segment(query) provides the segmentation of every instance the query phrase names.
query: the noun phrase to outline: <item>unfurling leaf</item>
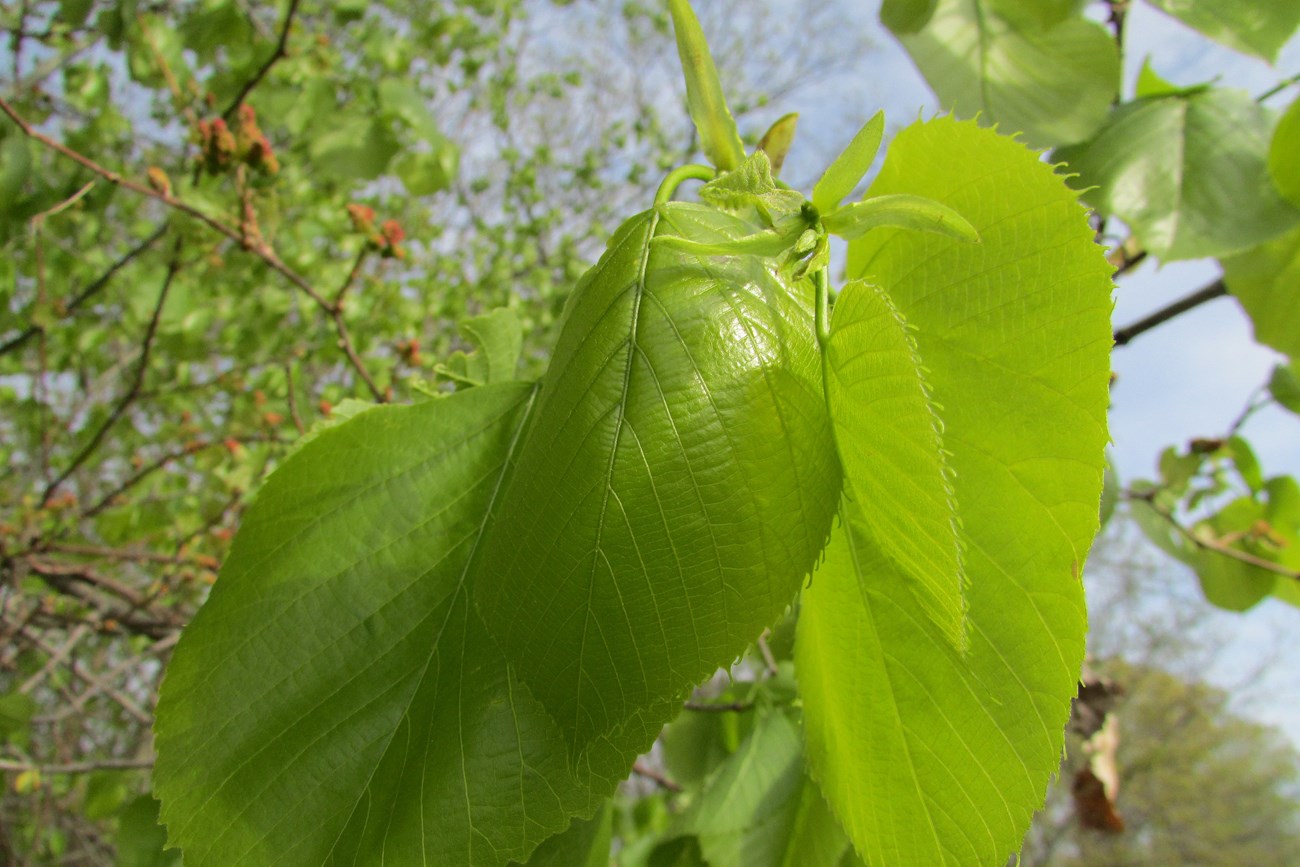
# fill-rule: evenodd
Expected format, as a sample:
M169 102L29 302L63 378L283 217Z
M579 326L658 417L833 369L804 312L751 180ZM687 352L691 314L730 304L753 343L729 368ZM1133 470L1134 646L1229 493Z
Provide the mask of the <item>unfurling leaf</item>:
M849 145L832 163L825 171L814 187L812 197L813 206L821 213L828 213L849 196L866 175L874 160L882 139L884 127L884 113L879 111L859 131Z
M946 205L924 197L905 194L888 194L869 198L824 215L823 222L828 232L850 240L857 239L873 228L892 227L932 232L968 242L979 242L979 234L961 214Z
M744 147L722 91L718 76L702 30L688 0L669 0L669 9L673 20L677 46L686 80L688 110L697 131L702 149L714 166L720 170L730 170L739 165L744 158Z

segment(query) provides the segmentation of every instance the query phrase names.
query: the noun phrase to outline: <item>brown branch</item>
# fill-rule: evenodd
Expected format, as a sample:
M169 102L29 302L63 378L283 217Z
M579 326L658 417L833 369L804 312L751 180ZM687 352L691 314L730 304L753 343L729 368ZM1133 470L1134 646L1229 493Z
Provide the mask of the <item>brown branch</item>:
M1147 503L1154 512L1164 520L1182 537L1199 549L1210 551L1289 579L1300 581L1300 570L1295 570L1217 541L1200 537L1184 526L1166 509L1156 504L1153 492L1137 492L1129 491L1124 495L1129 499L1140 500Z
M172 195L168 195L131 180L100 165L88 157L37 131L1 97L0 110L18 125L24 134L48 148L70 159L113 184L158 201L203 223L257 257L307 295L323 310L330 310L330 305L307 280L288 266L265 243L247 247L245 234Z
M752 702L738 701L724 703L698 702L686 701L683 706L685 710L696 712L715 713L746 712L753 710L755 706Z
M63 774L76 774L91 773L104 770L131 770L152 768L154 759L124 759L106 758L108 759L93 760L55 765L44 765L0 760L0 772L20 772L34 770L44 775Z
M286 397L291 420L300 436L305 433L305 427L297 403L293 374L293 361L286 361L284 365L286 377Z
M165 224L110 265L107 270L75 295L65 306L65 316L69 316L104 289L118 272L139 255L151 247L166 234L168 228ZM25 343L43 329L33 324L10 340L0 345L0 356L22 347Z
M150 463L143 466L113 489L104 495L93 505L81 513L83 518L93 517L113 505L117 498L155 472L159 471L172 462L210 448L226 446L225 440L187 442L181 449L166 453ZM264 434L254 434L240 437L231 437L230 439L241 444L247 444L253 442L279 442L276 437Z
M681 785L667 777L663 773L643 762L637 760L631 768L635 774L650 780L669 792L678 793L683 790Z
M248 96L263 80L278 61L288 56L287 45L291 27L299 6L300 0L291 0L280 30L278 42L273 52L249 81L245 83L226 109L222 112L222 117L229 121L233 118L235 113Z
M119 400L108 417L92 436L90 440L59 475L45 487L41 497L42 501L48 500L56 489L75 473L97 449L111 428L115 426L138 396L146 374L154 341L171 285L181 266L180 262L181 238L174 243L171 260L143 339L141 355L129 388Z
M1228 294L1226 286L1221 278L1197 291L1160 309L1138 321L1114 331L1114 341L1116 346L1125 346L1142 333L1152 329L1177 316L1210 301Z
M119 549L101 546L66 543L49 543L41 546L40 551L44 553L58 553L128 562L147 563L156 563L174 565L196 565L206 567L212 566L212 558L205 555L166 554L154 551Z

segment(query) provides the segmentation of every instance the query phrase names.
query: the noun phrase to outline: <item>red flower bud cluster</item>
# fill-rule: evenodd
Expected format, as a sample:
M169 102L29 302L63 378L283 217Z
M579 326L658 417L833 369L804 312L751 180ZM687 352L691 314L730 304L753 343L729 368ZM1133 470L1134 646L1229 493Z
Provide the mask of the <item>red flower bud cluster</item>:
M281 167L269 141L257 123L255 111L251 105L241 104L237 112L236 127L233 132L222 117L197 121L197 135L204 167L211 174L221 174L237 163L243 163L268 175L276 175Z
M378 251L386 258L404 259L407 253L401 243L405 238L405 231L396 219L387 219L377 229L375 225L376 213L372 207L356 203L347 205L348 214L356 231L366 236L371 248Z

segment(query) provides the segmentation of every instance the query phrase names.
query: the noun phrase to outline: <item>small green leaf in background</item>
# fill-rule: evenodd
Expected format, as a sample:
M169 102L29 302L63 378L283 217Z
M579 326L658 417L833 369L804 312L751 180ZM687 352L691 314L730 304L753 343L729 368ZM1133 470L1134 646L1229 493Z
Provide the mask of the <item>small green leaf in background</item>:
M1273 180L1282 196L1293 204L1300 206L1300 98L1296 98L1279 120L1274 132L1268 155L1268 168Z
M826 351L827 395L846 484L846 493L869 517L868 527L874 543L896 563L916 592L921 609L956 649L966 648L963 549L954 492L942 440L941 424L913 338L897 309L881 290L863 281L853 281L842 290L835 303L830 341Z
M1271 395L1275 401L1292 412L1300 415L1300 377L1294 364L1288 365L1279 364L1274 367L1268 386Z
M880 12L880 20L893 32L899 35L917 32L930 20L938 4L938 0L883 0Z
M165 849L167 842L166 828L159 824L159 802L150 795L142 795L123 808L118 819L118 833L116 841L117 867L178 867L181 863L181 852L177 848Z
M677 46L686 82L688 110L698 133L701 149L716 168L725 171L736 168L745 157L744 147L731 112L727 106L717 73L702 30L688 0L669 0L669 9L672 17Z
M869 195L905 193L936 199L968 217L983 243L966 244L936 235L889 229L871 233L849 246L849 275L882 287L915 331L917 350L940 413L966 547L968 651L960 655L923 610L909 581L865 531L872 503L846 503L825 560L802 595L796 654L810 771L867 864L1001 864L1016 850L1059 765L1064 730L1084 653L1085 617L1081 572L1099 519L1108 403L1111 271L1073 191L1024 145L971 123L939 118L900 132Z
M849 196L866 175L874 161L882 139L885 121L883 111L878 111L859 131L844 151L839 154L815 184L811 199L817 210L823 214L829 213Z
M1281 237L1240 254L1222 260L1225 285L1251 319L1255 339L1293 358L1300 358L1300 228L1296 228Z
M942 0L923 30L896 34L943 106L966 118L979 117L982 123L995 124L1002 133L1020 133L1031 146L1043 147L1086 140L1104 121L1112 101L1119 89L1120 65L1115 43L1102 24L1071 16L1049 26L1003 17L988 0Z
M593 816L587 819L575 818L566 830L544 841L533 853L525 867L609 867L611 860L612 828L612 805L608 802Z
M850 843L817 788L808 778L804 768L802 744L797 724L786 711L765 713L756 723L754 731L711 777L668 832L668 837L691 836L697 840L708 867L835 867Z
M1083 196L1102 213L1122 219L1147 250L1164 261L1227 255L1269 241L1300 222L1300 212L1280 197L1265 165L1274 122L1271 113L1243 92L1222 87L1185 94L1142 99L1119 106L1092 140L1054 152L1079 176L1070 181L1079 189L1091 188Z
M1147 97L1174 96L1189 96L1203 91L1209 88L1209 84L1202 84L1190 86L1183 86L1177 85L1163 78L1154 68L1149 55L1144 61L1138 76L1135 89L1135 98L1139 99Z
M319 172L345 179L372 180L384 173L390 161L400 148L389 123L378 120L368 123L344 116L339 118L337 127L311 140L310 153L313 164Z
M773 124L759 141L757 148L767 154L771 165L771 172L774 177L779 176L781 169L794 141L799 113L788 113L777 120Z
M1147 2L1207 36L1235 50L1254 55L1270 62L1276 60L1278 52L1300 25L1300 5L1290 0L1147 0Z
M468 384L478 385L495 382L504 382L515 378L523 343L523 331L517 315L509 308L497 308L483 315L466 319L459 324L460 335L476 348L468 353L460 351L454 352L445 365L439 365L438 371L451 379Z
M32 717L38 709L36 701L28 694L15 691L0 697L0 741L12 741L23 747L27 742L29 725Z

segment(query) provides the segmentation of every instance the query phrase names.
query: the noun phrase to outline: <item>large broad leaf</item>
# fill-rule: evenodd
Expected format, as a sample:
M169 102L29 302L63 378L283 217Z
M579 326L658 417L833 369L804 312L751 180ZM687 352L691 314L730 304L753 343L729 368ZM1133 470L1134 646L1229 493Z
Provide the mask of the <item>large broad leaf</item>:
M969 218L983 241L973 246L930 234L882 230L850 245L850 274L882 287L916 331L917 349L941 414L967 548L969 650L961 655L926 614L909 580L864 530L872 504L845 502L842 525L802 602L796 654L810 768L862 856L871 864L1001 864L1018 845L1058 763L1084 649L1085 616L1080 572L1097 523L1106 438L1110 295L1109 269L1073 193L1024 146L969 123L940 118L902 131L870 193L909 193L936 198Z
M669 831L670 836L695 836L708 867L832 867L839 862L849 843L818 789L806 775L798 726L787 712L766 713L756 724L753 732L716 771L700 794L694 798Z
M1147 0L1151 5L1175 17L1209 37L1239 51L1255 55L1271 62L1275 60L1279 51L1300 25L1300 4L1291 0L1162 0Z
M155 782L172 843L183 847L188 867L287 864L497 865L526 857L539 842L567 826L571 815L593 812L649 740L630 743L626 753L601 745L588 751L588 763L572 770L560 730L514 677L472 610L472 569L533 393L529 386L502 383L411 406L374 408L323 432L288 459L258 494L210 598L187 628L168 669L157 712Z
M1102 212L1123 219L1146 249L1163 260L1221 256L1251 247L1280 235L1300 220L1300 212L1280 197L1266 167L1274 121L1271 113L1241 91L1214 88L1134 101L1119 107L1098 134L1088 142L1056 152L1080 176L1071 183L1086 191L1085 198Z
M770 261L752 256L700 257L651 240L669 234L707 244L722 244L756 231L754 225L703 206L671 203L628 220L611 239L607 252L576 290L499 518L488 534L476 588L479 611L521 678L565 730L575 750L622 726L653 736L691 685L737 657L790 601L825 543L839 490L839 470L822 391L809 283L786 284L773 273Z
M1001 132L1023 133L1025 140L1039 147L1086 140L1103 122L1120 83L1120 64L1113 40L1100 24L1077 17L1067 17L1049 26L1040 26L1029 17L1005 18L989 0L942 0L923 30L896 34L943 105L959 115L997 124Z
M913 338L897 308L881 289L861 281L848 284L836 300L827 355L827 393L849 497L862 508L875 544L890 557L913 584L920 606L955 647L965 647L962 546L953 489L940 432L940 421Z
M1228 290L1236 297L1251 319L1256 340L1295 358L1300 358L1300 227L1283 236L1249 251L1223 260L1224 278Z

